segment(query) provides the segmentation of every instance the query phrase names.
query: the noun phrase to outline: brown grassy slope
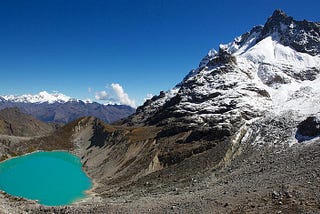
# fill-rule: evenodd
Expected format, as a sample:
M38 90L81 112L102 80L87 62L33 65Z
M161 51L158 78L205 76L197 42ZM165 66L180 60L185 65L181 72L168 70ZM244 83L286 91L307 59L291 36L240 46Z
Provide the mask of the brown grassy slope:
M74 145L71 138L74 132L74 129L77 125L83 118L80 118L76 120L56 130L56 131L49 135L37 138L35 138L25 143L29 144L26 146L35 150L44 150L48 151L53 150L72 150L74 147Z
M33 117L29 115L24 113L17 108L7 108L0 111L0 134L6 135L19 136L29 137L30 136L39 136L46 135L54 131L54 125L45 123L36 119Z

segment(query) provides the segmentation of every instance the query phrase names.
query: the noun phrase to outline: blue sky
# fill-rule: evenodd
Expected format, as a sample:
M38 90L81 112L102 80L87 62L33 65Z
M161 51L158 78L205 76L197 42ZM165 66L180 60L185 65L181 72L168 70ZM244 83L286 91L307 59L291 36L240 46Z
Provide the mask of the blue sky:
M147 94L157 94L162 90L168 90L181 80L191 69L197 67L200 60L211 48L217 48L220 43L226 43L257 25L263 24L276 8L280 8L290 15L299 20L305 19L313 21L320 21L320 0L251 0L234 1L178 0L29 0L0 0L0 65L1 81L0 94L34 94L44 90L49 92L58 91L69 96L82 99L90 98L95 101L95 96L100 99L118 99L117 94L121 96L126 93L128 97L123 99L134 100L138 105L142 103ZM107 102L107 100L100 100L99 102Z

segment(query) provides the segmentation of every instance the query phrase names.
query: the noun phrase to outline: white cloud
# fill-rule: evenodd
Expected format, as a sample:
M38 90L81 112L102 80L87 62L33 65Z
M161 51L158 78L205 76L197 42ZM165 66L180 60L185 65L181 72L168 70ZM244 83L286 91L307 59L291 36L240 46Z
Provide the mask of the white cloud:
M105 91L98 91L100 92L96 92L95 95L95 99L98 100L107 100L108 98L108 93Z
M144 101L146 101L152 98L153 96L153 94L149 93L148 93L144 99Z
M112 83L111 86L112 89L116 96L118 101L119 101L119 103L124 105L128 105L135 108L136 106L136 104L134 100L129 98L128 94L126 93L125 92L123 88L120 84L116 83Z
M129 98L129 95L126 93L121 85L117 83L112 83L111 85L107 85L106 90L98 91L97 91L93 94L95 95L94 97L96 101L104 101L105 104L118 104L132 106L130 107L136 108L137 106L135 100ZM89 87L88 90L89 94L91 92L89 91L93 92L92 88Z
M87 98L83 100L85 103L92 103L93 101L89 98Z

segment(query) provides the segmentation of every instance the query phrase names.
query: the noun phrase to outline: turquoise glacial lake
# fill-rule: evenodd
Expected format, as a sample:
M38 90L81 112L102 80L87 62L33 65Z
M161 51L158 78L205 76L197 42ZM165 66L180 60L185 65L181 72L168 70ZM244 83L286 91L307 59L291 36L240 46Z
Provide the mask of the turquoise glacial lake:
M82 166L79 158L67 152L57 151L52 152L37 152L14 158L8 160L0 163L0 189L8 193L8 194L34 200L38 200L40 204L52 206L67 205L75 201L86 197L85 191L90 189L92 185L91 181L87 175L82 170Z

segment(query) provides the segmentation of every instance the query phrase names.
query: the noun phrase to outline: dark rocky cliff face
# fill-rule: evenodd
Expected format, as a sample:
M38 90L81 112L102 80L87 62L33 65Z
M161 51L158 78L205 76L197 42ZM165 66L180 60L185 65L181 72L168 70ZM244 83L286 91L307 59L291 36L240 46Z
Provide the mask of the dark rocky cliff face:
M299 142L301 142L315 138L319 136L320 136L320 120L319 116L309 116L311 117L307 117L306 119L299 123L299 124L297 127L296 137Z
M307 53L311 55L316 55L320 53L320 23L314 22L309 22L305 20L301 21L295 21L292 17L288 16L281 10L276 10L273 14L267 21L262 30L260 39L261 39L276 32L278 32L280 36L280 40L283 45L291 47L298 51L303 53Z

